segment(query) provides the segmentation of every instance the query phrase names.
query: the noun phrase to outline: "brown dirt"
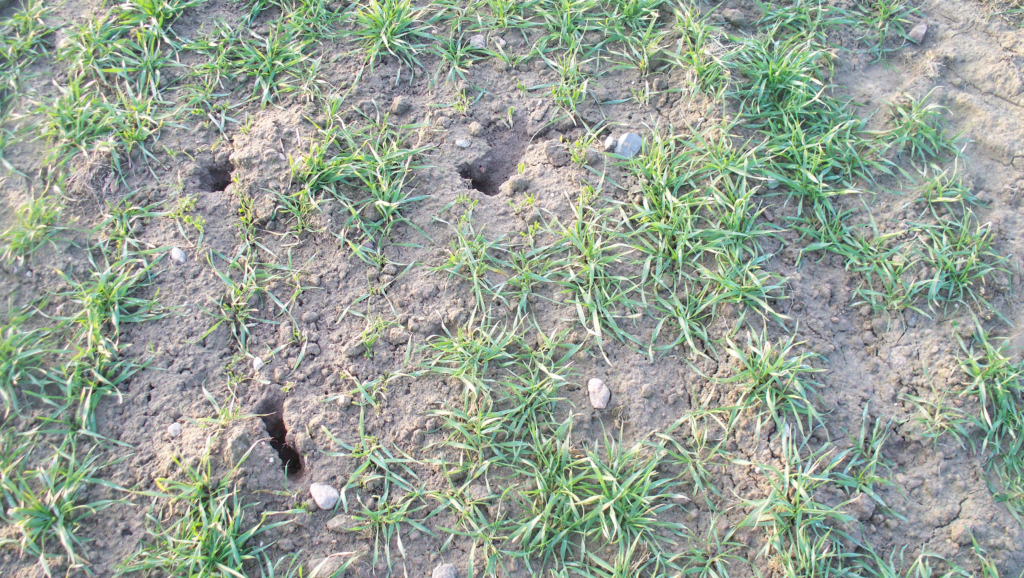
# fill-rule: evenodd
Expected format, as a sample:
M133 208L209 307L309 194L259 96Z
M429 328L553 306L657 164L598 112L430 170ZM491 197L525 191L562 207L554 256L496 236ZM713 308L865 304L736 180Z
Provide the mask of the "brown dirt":
M173 455L195 458L212 442L219 469L252 447L239 480L245 496L266 511L285 510L307 500L313 481L343 487L354 467L323 429L349 444L355 440L361 410L335 401L359 381L394 375L380 409L366 414L366 431L385 445L419 459L434 458L443 432L428 428L431 412L459 396L457 385L436 375L409 377L426 338L467 323L474 299L466 284L430 269L444 262L452 238L450 205L461 195L476 200L475 226L490 238L519 235L535 217L518 209L527 194L502 187L522 162L536 209L548 219L571 220L568 197L603 171L628 190L625 174L602 157L592 171L563 160L549 148L584 134L570 125L543 126L547 99L517 91L515 78L532 87L550 79L533 68L499 73L489 61L469 69L469 83L486 91L464 116L432 105L455 100L456 86L429 86L429 73L395 86L397 64L385 61L351 93L347 105L387 110L399 95L412 104L399 121L416 125L421 144L431 147L411 186L429 197L406 212L414 226L397 226L385 251L393 265L378 270L359 260L333 236L344 216L326 202L315 233L285 234L286 223L274 218L271 190L292 187L287 156L301 156L314 132L315 108L288 95L263 110L252 104L235 114L253 121L247 133L230 124L225 137L209 126L166 127L156 148L159 164L136 163L126 172L126 187L73 196L63 219L87 230L106 207L131 190L137 203L197 194L197 211L205 218L204 257L185 244L172 220L148 221L140 238L155 247L184 246L189 261L181 267L163 259L155 285L144 291L175 311L161 320L123 329L124 354L152 361L100 406L99 434L119 443L107 451L125 460L108 469L110 480L124 487L154 488L154 478L173 474ZM783 233L769 269L786 277L790 299L778 302L779 311L796 319L808 347L826 358L820 406L827 415L828 437L842 445L859 431L863 407L875 420L895 419L885 456L897 465L892 484L878 491L888 506L848 530L886 556L906 550L907 560L926 550L976 569L968 544L954 540L967 526L1007 577L1024 571L1024 533L1007 509L993 498L983 457L949 440L933 444L911 430L912 408L900 394L930 395L931 388L957 384L953 323L970 324L969 312L943 317L867 315L849 305L854 280L836 257L795 259L796 235ZM1005 332L1015 347L1024 344L1019 254L1024 253L1019 197L1024 181L1024 81L1024 31L973 0L922 2L929 29L924 45L907 47L882 64L851 53L838 59L834 83L884 124L884 104L904 92L921 95L933 89L955 129L967 137L965 168L976 194L988 204L978 215L994 224L999 251L1012 257L1012 288L991 301L1014 325ZM615 343L579 353L559 411L579 414L572 438L587 446L620 429L629 441L666 428L697 404L726 405L736 398L708 379L727 376L731 365L704 360L692 365L683 355L648 357ZM267 361L256 373L223 326L204 337L223 286L215 273L236 250L237 186L255 199L267 253L302 267L304 289L290 312L303 341L279 330L291 322L270 302L255 303L264 322L254 327L249 350ZM590 104L584 113L609 119L613 134L712 121L724 113L708 102L668 97L643 106L628 98L635 74L617 70L599 79L594 89L614 105ZM102 510L81 529L94 575L109 577L144 536L145 499ZM81 271L85 263L81 234L68 230L55 245L43 248L23 267L8 266L0 278L0 292L22 302L61 286L54 270ZM778 458L773 431L756 432L748 419L728 447L737 461L716 473L723 507L760 496L766 487L762 475L744 461ZM407 555L396 562L397 573L422 578L441 559L465 571L473 543L457 536L443 549L452 515L442 513L426 522L435 535L402 536ZM304 514L261 540L280 539L312 561L335 552L373 549L370 541L358 535L328 531L330 512ZM574 311L547 287L533 306L540 327L584 335ZM376 343L372 357L346 354L346 347L364 330L365 320L346 312L356 302L359 312L383 316L397 327ZM242 413L267 416L241 420L218 432L195 420L212 416L203 388L223 402L234 396ZM188 11L175 28L185 37L213 18L239 18L231 2L213 0ZM27 192L24 180L11 174L2 180L0 227L7 227ZM900 223L905 197L879 190L870 207L882 228ZM334 85L351 81L360 66L353 58L324 59L323 76ZM613 404L603 412L589 409L585 381L596 375L610 385ZM41 143L22 143L6 155L26 175L39 168ZM7 549L0 564L4 576L34 576L39 570L32 559ZM696 502L676 516L702 536L713 519L705 503ZM30 85L44 95L53 92L49 79L61 76L60 65L45 59ZM412 467L430 490L448 487L449 479L421 463ZM56 11L65 22L82 18L94 8L86 2L68 2ZM744 530L742 556L757 566L761 536ZM724 511L719 528L737 525L747 513L739 507ZM739 317L728 311L710 331L722 338ZM383 575L385 567L363 564L357 575ZM767 197L777 219L793 210ZM89 498L118 497L113 490L96 486ZM172 439L166 432L172 421L183 424L182 435ZM665 76L670 86L685 82L683 71ZM511 106L515 110L511 130L500 119ZM227 370L245 375L230 390ZM477 137L469 133L473 121L485 127ZM735 564L737 575L751 575L751 568ZM732 6L754 13L752 2ZM287 296L290 286L271 290ZM521 566L508 575L526 576Z

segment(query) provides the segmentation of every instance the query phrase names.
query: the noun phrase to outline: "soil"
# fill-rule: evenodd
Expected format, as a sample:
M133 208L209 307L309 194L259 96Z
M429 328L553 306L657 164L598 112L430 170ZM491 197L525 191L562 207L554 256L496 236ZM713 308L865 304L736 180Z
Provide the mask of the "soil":
M619 200L629 197L627 174L603 154L589 167L570 162L565 145L586 133L569 122L550 124L547 92L522 93L516 83L538 87L553 77L528 63L511 72L492 60L468 69L467 83L483 92L464 114L435 105L457 100L459 86L431 82L430 72L395 83L400 64L386 58L347 96L346 107L386 112L399 97L409 105L397 118L429 152L408 187L427 197L404 211L411 223L396 226L383 250L391 264L381 268L358 259L336 235L345 217L336 204L323 203L313 231L291 235L270 191L294 188L288 162L308 149L320 113L314 105L287 94L265 108L249 103L232 114L250 124L228 124L224 134L208 124L167 125L154 148L155 162L126 165L124 184L70 197L61 222L70 226L24 264L7 265L0 279L0 293L21 304L64 286L55 271L86 272L85 238L105 210L130 192L136 205L194 195L206 228L200 247L182 237L173 219L149 219L138 237L156 248L182 247L188 259L182 266L163 258L154 284L141 291L172 310L162 319L121 328L122 355L150 361L98 409L99 434L110 440L108 480L124 488L153 489L157 478L175 475L177 455L193 461L210 447L215 467L224 473L248 453L237 474L242 499L259 504L256 512L286 511L306 503L312 482L344 488L356 464L339 445L355 443L361 423L383 446L422 461L437 457L445 434L432 415L461 396L459 383L419 369L425 341L470 323L474 300L468 284L434 269L448 259L457 198L472 198L475 230L490 238L516 238L535 222L572 221L570 200L584 183L618 182L604 192ZM945 437L934 443L914 430L908 394L929 398L935 390L960 384L955 332L973 324L970 311L892 316L851 307L851 290L858 282L835 256L796 256L802 242L793 233L782 233L767 268L785 277L788 299L777 301L778 311L798 321L798 338L821 357L819 410L827 416L827 437L842 448L855 441L866 408L870 421L888 423L892 434L882 454L895 465L890 484L877 487L886 507L851 504L858 521L845 529L886 557L933 552L968 569L978 569L965 529L971 532L1005 577L1024 573L1024 530L994 495L984 456ZM964 170L983 206L976 212L995 227L997 251L1011 258L1009 290L989 297L1010 325L987 320L1018 349L1024 342L1019 254L1024 254L1019 201L1024 185L1024 70L1024 30L999 14L999 6L972 0L941 0L918 4L929 31L921 46L909 45L880 63L855 52L839 52L833 79L838 95L852 98L875 127L885 124L887 104L903 93L925 95L948 108L947 121L966 138ZM574 358L558 412L577 415L571 439L582 448L619 433L627 443L667 429L688 409L729 405L736 394L716 383L734 368L730 362L691 357L680 350L653 357L608 340L602 349L586 346ZM252 305L259 311L248 345L266 364L257 372L224 325L207 334L224 287L217 275L238 247L239 187L254 200L266 260L301 267L303 288L287 316L268 298ZM612 70L590 87L604 104L588 101L580 117L608 119L606 136L670 126L695 128L736 112L701 97L666 93L644 105L629 96L639 80L631 70ZM735 460L716 471L718 517L700 499L672 512L698 536L736 526L748 515L742 500L763 497L768 482L750 462L778 459L777 432L754 429L754 419L744 419L727 448ZM131 497L90 517L79 530L94 576L111 576L144 536L148 499ZM444 531L455 519L444 512L424 522L433 535L401 526L405 557L397 555L392 573L421 578L444 561L467 573L473 541ZM286 515L293 522L259 536L276 551L302 550L301 560L313 562L338 552L373 552L373 539L327 529L332 511ZM541 287L533 309L539 327L585 339L585 331L554 287ZM239 23L241 10L229 0L210 0L186 11L174 29L187 38L215 19ZM362 63L343 42L325 46L321 75L332 86L347 86L357 77ZM880 227L895 227L904 219L905 195L884 189L883 181L869 204ZM2 180L0 229L8 227L31 190L23 177L11 173ZM53 95L62 65L46 57L36 63L28 86L42 99ZM764 535L743 529L734 575L754 575ZM4 154L26 176L41 169L42 142L23 142ZM388 378L386 393L374 412L350 402L354 383ZM39 576L37 561L10 547L1 554L0 575ZM393 323L368 353L353 345L375 315ZM204 393L250 417L216 428L203 421L216 411ZM81 1L63 3L55 11L58 22L78 22L101 8ZM425 461L410 466L429 490L443 490L452 481ZM608 409L591 409L585 384L597 376L613 391ZM349 572L367 577L389 574L383 559L374 566L367 556ZM726 337L740 315L728 310L710 329L713 337ZM761 199L778 220L794 212L778 196ZM755 18L758 8L752 1L720 5ZM89 499L124 498L117 490L95 485ZM686 86L684 70L663 75L668 86ZM839 504L847 496L827 489L819 498ZM29 428L35 418L30 410L10 427ZM285 299L294 289L283 282L269 290ZM372 490L348 491L347 500L366 500ZM530 573L515 562L505 570L510 577ZM509 34L508 48L525 52L525 43ZM257 20L257 30L277 15L272 7ZM423 56L427 72L438 66L431 56ZM182 424L180 436L167 433L171 423ZM651 332L645 320L630 331ZM751 32L725 23L731 34ZM17 538L9 526L0 535ZM967 411L971 402L954 398Z

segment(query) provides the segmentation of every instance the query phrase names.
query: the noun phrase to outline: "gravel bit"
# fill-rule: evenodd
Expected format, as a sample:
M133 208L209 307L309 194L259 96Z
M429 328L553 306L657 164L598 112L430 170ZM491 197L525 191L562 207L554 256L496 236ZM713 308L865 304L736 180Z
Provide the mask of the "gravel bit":
M611 396L611 392L601 379L593 378L588 381L588 392L590 401L593 408L598 409L602 409L606 408Z
M325 510L331 510L336 505L340 498L339 492L334 488L326 484L318 483L314 483L310 485L310 493L319 508Z

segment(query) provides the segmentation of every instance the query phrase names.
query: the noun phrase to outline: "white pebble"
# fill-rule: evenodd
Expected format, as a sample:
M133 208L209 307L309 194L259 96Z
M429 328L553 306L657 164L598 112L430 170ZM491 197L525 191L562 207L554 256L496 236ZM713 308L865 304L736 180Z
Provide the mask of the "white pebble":
M265 365L263 361L260 357L254 357L252 363L254 371L260 371Z
M455 141L456 146L460 148L469 148L471 145L470 140L460 139Z
M182 425L176 422L169 425L167 429L167 432L170 437L176 437L181 434L182 430Z
M912 28L908 35L909 39L918 44L922 42L927 32L928 27L925 22L920 22Z
M486 37L482 34L477 34L470 37L470 45L475 48L480 49L486 48Z
M314 501L319 508L323 510L331 510L336 505L340 498L339 492L334 488L326 484L318 483L314 483L310 485L310 493Z
M610 399L611 392L601 379L593 378L588 381L588 392L590 401L593 408L598 409L602 409L606 408Z
M183 250L177 247L173 247L170 252L170 258L172 262L178 265L182 265L186 263L186 256Z

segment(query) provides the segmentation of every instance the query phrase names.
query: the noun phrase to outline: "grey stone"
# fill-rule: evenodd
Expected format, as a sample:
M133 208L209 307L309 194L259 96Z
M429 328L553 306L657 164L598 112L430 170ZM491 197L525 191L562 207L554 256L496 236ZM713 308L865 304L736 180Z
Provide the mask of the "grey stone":
M596 409L603 409L607 407L611 395L610 391L601 379L593 378L588 381L588 393L591 405Z
M234 437L229 441L225 451L225 458L231 466L238 466L241 462L250 448L251 444L248 436L243 433Z
M254 357L252 363L254 371L258 372L263 368L265 364L261 357Z
M325 558L309 562L308 566L309 570L308 578L337 578L342 575L340 572L344 566L345 559L344 554L333 554Z
M400 116L408 112L411 108L411 101L408 97L403 95L395 98L392 103L390 109L393 114Z
M631 158L637 155L642 150L643 141L640 136L634 133L625 133L618 138L615 148L615 153L626 158Z
M616 148L617 140L615 137L610 135L605 139L604 144L604 150L607 152L612 152Z
M449 563L440 565L434 568L432 572L431 578L458 578L458 572L454 565Z
M912 28L908 34L908 38L917 44L920 44L923 40L927 32L928 28L927 24L924 22L920 22Z
M546 145L545 149L546 157L553 166L558 167L566 166L570 162L571 157L566 147L561 143L555 140L550 140Z
M330 519L327 523L326 526L329 531L337 533L343 533L351 531L356 527L356 524L352 518L352 517L346 514L340 514Z
M524 192L529 189L530 183L529 179L522 175L517 175L509 179L509 190L514 193Z
M178 265L182 265L186 263L186 256L183 250L177 247L173 247L170 252L170 258L173 263Z
M849 502L848 507L851 515L862 521L869 520L874 513L876 505L875 502L869 495L861 493L859 494Z
M330 510L336 505L340 498L339 492L334 488L326 484L318 483L314 483L310 485L310 493L318 507L324 510Z
M455 141L455 145L460 148L469 148L471 145L470 141L465 139L459 139Z
M486 48L486 37L482 34L476 34L470 37L470 45L475 48L480 49Z
M745 14L740 10L733 8L722 10L722 17L730 24L736 27L741 28L748 24Z
M344 353L346 357L353 358L366 352L366 346L362 341L357 339L349 343L344 349Z
M168 435L173 438L179 436L182 432L182 425L176 422L169 425L167 429Z

